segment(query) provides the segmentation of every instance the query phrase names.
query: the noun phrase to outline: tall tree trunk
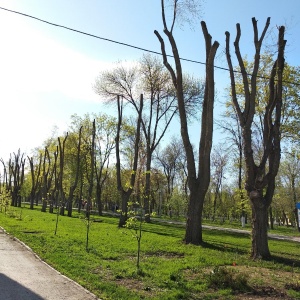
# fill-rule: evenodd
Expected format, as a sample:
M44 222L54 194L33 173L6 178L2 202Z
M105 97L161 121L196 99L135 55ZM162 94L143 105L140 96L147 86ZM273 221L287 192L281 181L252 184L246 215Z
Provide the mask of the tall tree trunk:
M250 200L251 200L252 216L252 242L251 257L259 259L263 258L265 259L270 257L270 253L268 245L268 207L265 200L264 202L262 193L252 192Z
M188 217L186 223L186 228L185 237L184 239L186 243L191 243L195 245L199 245L202 244L203 240L202 233L202 222L203 202L198 200L203 198L203 196L196 193L190 193L187 213Z

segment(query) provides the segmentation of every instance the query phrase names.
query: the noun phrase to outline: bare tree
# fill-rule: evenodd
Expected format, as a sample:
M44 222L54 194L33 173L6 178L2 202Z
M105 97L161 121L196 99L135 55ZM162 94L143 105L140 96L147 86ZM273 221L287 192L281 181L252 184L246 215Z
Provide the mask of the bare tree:
M254 158L252 125L256 110L257 77L259 68L261 47L264 38L270 23L270 17L267 20L260 38L258 34L257 21L254 17L252 20L254 33L254 38L255 54L252 74L250 82L248 80L248 75L240 52L239 43L241 35L240 23L236 25L237 33L234 46L240 69L243 79L244 97L243 101L238 101L235 83L235 75L230 54L230 34L226 31L226 55L230 72L232 101L236 110L242 131L245 163L246 167L246 182L245 187L251 202L252 210L252 249L251 256L254 258L268 258L270 255L268 244L267 227L268 217L268 209L272 201L275 187L275 178L278 171L280 160L280 142L281 136L280 131L282 103L282 79L284 64L284 50L286 42L284 39L284 33L285 29L282 25L279 30L277 58L273 65L270 76L268 89L269 97L264 110L262 139L263 137L263 153L258 163Z
M11 156L10 156L8 168L9 168L9 172L11 177L10 182L14 183L10 185L10 188L12 199L11 205L20 207L21 205L21 188L24 182L24 170L26 158L24 158L24 153L21 154L20 148L17 153L13 153L13 157Z
M209 186L210 178L210 156L212 144L213 124L214 86L214 58L219 45L216 41L212 44L212 37L208 32L205 22L201 22L202 29L206 45L206 73L204 97L202 106L201 133L199 149L198 168L197 171L195 157L192 145L190 141L183 87L183 73L178 49L173 34L173 30L176 19L177 9L176 5L178 1L174 1L173 19L169 30L166 19L164 0L161 0L162 15L162 19L164 27L164 32L167 37L172 48L175 64L175 71L170 64L166 53L164 40L157 31L154 32L160 41L164 64L171 75L174 87L175 86L178 105L181 127L181 134L186 154L188 175L188 186L190 191L187 215L187 222L186 227L185 242L197 245L203 243L202 234L202 215L204 199Z
M39 185L41 168L42 162L42 154L40 154L39 157L39 162L36 166L34 163L34 158L28 156L29 163L30 167L31 177L31 190L29 198L30 204L30 209L33 209L34 207L34 202Z
M50 158L49 153L47 147L45 147L43 162L43 166L42 185L42 206L41 210L42 212L46 212L48 197L48 177L50 169Z

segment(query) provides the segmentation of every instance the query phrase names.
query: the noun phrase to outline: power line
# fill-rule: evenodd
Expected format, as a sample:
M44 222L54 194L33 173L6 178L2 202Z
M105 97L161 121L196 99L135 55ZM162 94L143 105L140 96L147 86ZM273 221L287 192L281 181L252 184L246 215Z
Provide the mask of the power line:
M81 34L102 40L121 45L142 51L154 54L161 55L163 55L161 53L156 51L147 49L137 46L102 37L92 34L85 32L72 28L62 25L47 21L48 20L41 19L31 15L1 7L0 8L0 9L13 13L21 15L47 24L50 25L61 28ZM204 65L206 65L206 63L198 61L185 58L180 58L180 60L193 63ZM231 71L227 68L214 65L214 68L227 71ZM283 82L300 86L300 83L287 81L283 81ZM269 80L270 78L262 76L256 75L256 77ZM240 71L236 70L233 71L236 73L241 73ZM167 54L168 57L174 58L174 56L170 55ZM247 74L247 76L251 76L251 74Z

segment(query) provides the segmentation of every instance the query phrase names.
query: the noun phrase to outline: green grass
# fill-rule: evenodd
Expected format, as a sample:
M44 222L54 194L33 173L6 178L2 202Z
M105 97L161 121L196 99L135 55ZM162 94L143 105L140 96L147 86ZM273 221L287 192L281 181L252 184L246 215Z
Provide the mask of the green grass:
M157 223L143 224L143 235L141 245L141 272L137 273L136 264L137 243L128 230L117 228L118 218L93 216L97 222L92 222L89 239L89 251L85 250L86 240L86 226L82 216L74 212L73 218L59 216L58 231L54 236L56 214L42 213L40 209L30 210L26 208L11 208L9 216L0 212L0 224L6 231L20 239L35 251L42 259L65 275L76 281L102 299L227 299L233 299L237 295L244 294L243 299L254 293L263 295L269 287L275 287L274 293L282 293L296 299L300 299L300 292L297 288L300 284L300 244L293 242L269 240L269 244L273 257L270 261L253 261L249 259L250 243L250 236L215 230L204 230L203 237L206 243L202 246L185 245L182 241L184 234L183 226Z

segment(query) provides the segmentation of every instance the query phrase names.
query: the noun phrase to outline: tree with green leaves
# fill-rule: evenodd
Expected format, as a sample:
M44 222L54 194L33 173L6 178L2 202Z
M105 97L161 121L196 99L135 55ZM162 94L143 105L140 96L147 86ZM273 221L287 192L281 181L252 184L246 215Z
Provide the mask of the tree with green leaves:
M299 231L300 231L297 211L296 207L296 203L300 201L299 197L300 195L300 154L298 150L294 148L289 151L285 151L284 156L282 160L280 165L279 176L280 183L279 188L276 189L277 193L279 197L278 201L282 201L285 205L285 208L281 209L286 213L290 215L294 215L295 222Z
M145 186L143 190L143 205L146 211L146 221L150 221L150 213L151 209L150 204L151 180L151 167L154 153L165 134L177 112L176 94L169 74L157 57L149 55L144 55L141 60L136 66L126 67L122 64L117 65L115 69L103 72L99 76L96 81L95 88L95 92L100 95L107 101L115 103L117 94L123 98L130 106L130 108L138 114L140 109L139 102L139 95L143 94L144 100L144 104L141 126L143 137L146 157L145 166ZM202 97L202 85L196 79L186 75L183 80L183 89L186 105L190 108L189 113L193 111L192 106L201 101Z
M82 150L80 156L80 163L81 169L80 180L83 181L88 182L89 175L87 175L91 167L91 158L90 154L91 144L91 138L92 131L91 125L94 118L95 122L95 142L94 161L95 183L95 187L93 193L95 196L95 202L97 206L98 214L102 215L102 195L105 183L109 175L110 170L109 166L112 155L115 148L115 138L117 127L117 122L115 117L100 113L94 113L90 114L86 114L82 117L76 115L72 115L72 124L70 127L72 131L76 131L82 126Z

